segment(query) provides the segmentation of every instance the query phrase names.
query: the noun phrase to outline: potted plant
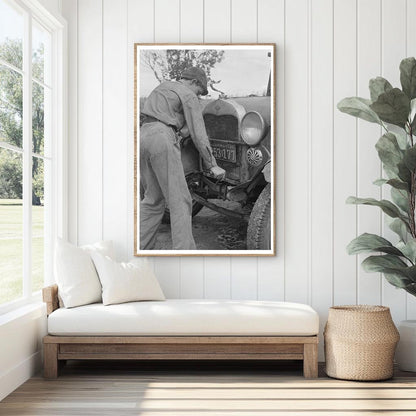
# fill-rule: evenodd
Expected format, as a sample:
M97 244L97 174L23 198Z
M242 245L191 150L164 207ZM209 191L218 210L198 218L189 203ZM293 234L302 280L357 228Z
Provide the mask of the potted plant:
M398 242L394 244L383 237L375 234L364 233L350 242L347 248L348 254L373 253L362 262L363 269L368 272L381 272L389 283L416 296L416 225L415 214L416 192L416 58L403 59L400 64L400 76L401 88L394 88L386 79L379 77L369 80L370 98L348 97L338 102L338 109L343 112L370 122L379 124L383 129L383 134L375 146L383 167L385 178L378 179L373 183L378 186L388 185L391 190L391 200L353 197L347 198L347 203L368 205L378 207L389 217L389 227L398 237ZM396 355L401 369L416 371L416 321L405 321L400 324L401 341ZM414 341L410 335L415 336Z

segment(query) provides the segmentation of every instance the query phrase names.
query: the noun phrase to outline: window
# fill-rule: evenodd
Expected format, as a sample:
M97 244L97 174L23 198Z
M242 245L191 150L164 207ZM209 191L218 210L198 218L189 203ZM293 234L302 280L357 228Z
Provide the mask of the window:
M34 299L44 284L52 281L52 242L62 228L62 213L57 210L63 203L57 197L62 194L62 179L63 113L63 39L65 27L64 23L53 18L31 0L0 0L0 313Z

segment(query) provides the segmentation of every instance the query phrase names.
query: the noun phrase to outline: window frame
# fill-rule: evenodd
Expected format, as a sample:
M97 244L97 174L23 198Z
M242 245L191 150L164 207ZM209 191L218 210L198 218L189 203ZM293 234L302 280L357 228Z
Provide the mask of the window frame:
M48 215L49 221L44 223L45 231L49 237L44 239L44 286L54 283L53 268L53 253L54 243L57 237L67 238L68 232L67 192L68 186L67 161L67 92L67 24L65 20L44 8L37 0L14 0L13 3L24 13L23 67L20 71L23 76L23 144L21 149L3 142L0 147L21 153L23 157L23 274L23 295L17 299L0 305L0 315L7 313L29 303L41 301L41 290L32 294L32 157L39 157L50 162L51 166L49 178L45 178L45 185L49 181L50 198ZM34 20L50 33L51 37L50 53L51 65L51 77L49 85L51 94L50 103L51 120L50 133L50 155L42 155L32 152L32 85L33 81L32 66L32 24ZM15 70L15 68L2 61L1 63Z

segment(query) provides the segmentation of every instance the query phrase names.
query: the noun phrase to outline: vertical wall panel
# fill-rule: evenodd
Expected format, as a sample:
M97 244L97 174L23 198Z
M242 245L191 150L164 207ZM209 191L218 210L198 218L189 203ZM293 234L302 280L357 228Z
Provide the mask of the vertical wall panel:
M416 16L416 2L413 0L407 0L406 4L407 10L406 15L407 42L406 43L407 47L406 56L409 57L416 57L416 26L414 23L414 16Z
M416 16L416 2L413 0L407 0L407 20L406 24L407 32L407 46L406 57L416 57L416 26L414 23L414 16ZM406 319L416 319L416 297L415 297L407 293L407 312Z
M187 258L182 258L180 261L180 298L191 298L195 299L204 298L204 257L189 257Z
M276 91L275 120L276 124L275 139L275 173L276 199L275 203L276 215L276 257L258 257L258 298L269 300L284 300L284 294L284 193L284 166L285 162L284 153L285 146L284 123L285 106L284 105L285 89L284 66L285 34L285 0L258 0L258 42L263 43L276 43L275 71Z
M207 257L205 260L205 265L204 274L205 278L204 283L204 290L205 298L214 299L231 299L231 265L230 258L222 257L214 258L216 257Z
M352 238L361 232L389 233L376 209L346 205L345 200L350 195L379 197L379 190L371 184L380 171L374 144L380 134L378 127L355 119L339 112L335 107L338 101L347 96L368 96L368 79L381 73L395 85L399 85L399 62L403 57L416 55L416 30L411 17L416 13L416 3L412 0L236 0L124 0L117 5L109 0L85 0L74 2L64 1L62 10L69 22L70 91L76 91L70 97L69 189L70 239L81 244L103 238L114 239L119 258L129 258L133 252L133 42L271 42L277 44L277 143L277 258L157 258L151 261L167 297L248 298L290 300L311 303L318 311L323 323L330 303L383 303L390 306L395 320L416 317L416 300L390 286L377 275L370 275L359 270L356 257L346 255L345 247Z
M155 42L166 43L172 43L179 42L180 26L180 0L154 0L155 6Z
M314 308L321 316L326 317L329 308L332 304L332 284L333 262L332 256L333 236L333 212L332 208L333 194L333 104L333 4L332 0L315 0L311 10L310 22L311 90L311 135L310 158L311 230L311 303ZM321 319L321 334L327 319ZM320 359L324 359L321 354Z
M81 244L93 242L102 239L102 213L103 207L102 190L103 186L102 165L102 48L102 1L90 0L78 1L78 69L83 69L78 71L78 185L78 243Z
M382 75L389 80L392 85L400 87L400 76L399 67L400 61L406 56L406 0L382 0ZM383 279L383 291L382 302L391 308L392 316L395 321L399 321L406 318L406 294L403 290L398 290ZM392 239L396 236L386 226L384 232L387 239ZM390 198L390 191L386 189L383 196L385 198Z
M357 76L358 96L368 98L370 97L368 85L370 79L381 75L381 0L370 0L363 2L358 2L358 8L357 12L358 18L357 26L358 46ZM357 192L360 197L371 197L379 200L381 196L381 189L372 183L381 176L381 165L374 146L382 133L380 126L359 119L357 133L357 173L358 183ZM381 304L381 277L379 273L367 273L361 268L361 263L368 255L358 255L358 261L357 302L363 304ZM358 206L358 220L357 234L370 233L381 235L381 210L376 207Z
M120 77L120 73L127 74L128 53L127 32L127 0L123 0L116 3L110 0L103 0L103 7L103 239L113 239L117 257L125 259L127 251L126 237L127 229L127 173L127 131L126 114L128 110L126 77Z
M172 43L179 42L180 30L180 0L155 0L155 37L154 41L157 43ZM155 272L167 297L172 298L180 298L181 286L180 278L181 272L181 261L179 257L160 257L154 259Z
M180 41L184 43L202 43L204 35L204 0L180 0Z
M154 42L154 0L128 0L127 10L128 18L128 38L129 60L128 70L133 76L134 50L133 43L150 43ZM129 95L133 105L133 84L134 80L132 76L129 80ZM132 123L133 119L130 114L128 121ZM131 123L130 130L133 134L132 129L133 125Z
M309 67L308 32L308 0L294 0L286 3L286 9L285 66L285 91L292 91L285 95L285 222L285 301L308 302L309 286L309 206L310 202L308 190L309 178L308 162L309 140L309 101L310 87L308 76Z
M54 0L39 0L40 3L49 11L58 15L62 14L61 13L60 1Z
M150 43L154 41L154 4L153 0L142 0L139 2L136 0L128 0L127 8L128 18L128 44L127 91L128 109L125 122L127 125L127 164L126 168L127 174L127 223L126 244L128 248L127 258L133 257L134 249L134 43Z
M231 42L236 43L255 43L257 40L258 27L257 23L257 0L231 0Z
M232 15L231 37L233 43L242 43L246 42L257 43L257 0L240 0L238 1L232 1L231 15ZM234 257L231 260L231 296L235 299L257 299L257 257L251 257L242 259Z
M204 19L204 42L209 43L226 43L230 42L231 21L230 16L231 4L230 0L205 0ZM205 260L205 287L204 289L206 298L231 298L231 262L230 258L224 257L207 257Z
M258 275L257 266L257 258L249 257L243 258L232 258L231 265L231 299L249 299L254 300L258 298L257 273Z
M203 0L180 0L180 41L186 43L199 43L203 42L203 27L204 13ZM204 258L192 257L184 257L180 259L181 266L180 283L181 292L179 297L183 298L204 298Z
M150 43L154 41L154 0L143 0L139 2L135 0L128 0L128 67L127 71L128 75L128 84L127 88L128 102L128 113L126 119L128 126L127 161L127 199L128 213L127 218L128 230L127 235L128 257L132 257L134 250L134 155L134 43ZM153 258L150 263L154 269Z
M231 24L231 0L205 0L204 5L205 5L204 18L204 42L211 43L219 43L223 42L227 43L231 41L230 36Z
M63 0L62 7L62 14L66 19L68 23L68 90L69 94L68 101L68 180L68 238L71 243L76 244L78 239L77 233L78 227L78 191L77 187L78 181L78 101L77 103L78 94L72 92L77 91L78 79L78 4L72 0Z
M180 280L181 268L179 258L173 258L166 257L162 258L154 258L154 270L155 274L166 297L176 299L181 297L181 284ZM186 296L186 291L184 293Z
M334 192L334 244L333 248L334 264L334 290L333 294L334 304L355 304L357 300L356 267L357 259L353 256L348 256L346 252L346 246L356 235L356 207L345 203L348 196L356 194L356 133L357 123L355 119L335 109L334 118L334 176L333 180ZM334 105L347 96L353 96L357 95L356 82L356 1L334 0Z

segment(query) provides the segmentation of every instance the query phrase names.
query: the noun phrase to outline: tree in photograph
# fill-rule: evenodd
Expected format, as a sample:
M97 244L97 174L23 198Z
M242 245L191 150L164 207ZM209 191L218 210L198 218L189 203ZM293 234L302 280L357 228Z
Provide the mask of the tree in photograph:
M17 147L22 148L23 128L23 100L22 77L19 73L4 66L0 66L0 140L4 140ZM39 84L33 83L32 94L32 149L34 153L42 153L44 145L44 89ZM12 195L16 198L22 198L22 169L13 169L16 165L16 158L7 155L2 157L1 164L1 175L6 174L11 176L0 188L0 198L6 198L6 195ZM22 42L18 40L6 39L0 46L0 58L17 68L22 68L23 53ZM33 187L32 192L32 203L39 206L43 197L43 186L39 185L43 180L43 171L39 166L39 158L33 157L32 176L38 185ZM33 53L32 62L33 77L40 80L44 64L43 45ZM12 188L5 190L6 183ZM40 181L39 175L42 175L42 181Z
M196 66L204 70L208 79L208 84L217 83L211 79L211 71L215 65L223 60L224 56L224 51L215 49L201 50L171 49L166 50L155 50L143 51L141 57L142 63L151 69L154 75L159 82L170 80L178 80L185 69L191 66Z

